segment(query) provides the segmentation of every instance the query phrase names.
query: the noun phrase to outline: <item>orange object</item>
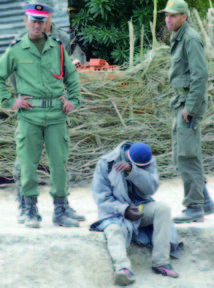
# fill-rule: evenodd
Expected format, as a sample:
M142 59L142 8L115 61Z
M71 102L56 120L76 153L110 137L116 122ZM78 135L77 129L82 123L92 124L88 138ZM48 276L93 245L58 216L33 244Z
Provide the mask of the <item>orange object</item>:
M101 72L112 71L116 69L117 67L117 65L109 65L106 60L100 59L91 59L89 63L84 65L80 63L75 64L77 71L94 71Z
M84 72L84 74L91 75L95 77L97 80L97 76L96 72L101 72L100 77L106 79L106 75L107 77L107 79L114 79L118 77L118 73L112 73L102 74L102 72L113 72L119 66L115 65L109 65L106 60L102 59L90 59L90 61L88 64L84 64L84 65L79 62L75 63L73 62L78 72ZM119 87L124 87L128 86L128 82L124 82L120 84ZM82 82L88 81L82 78L81 79Z

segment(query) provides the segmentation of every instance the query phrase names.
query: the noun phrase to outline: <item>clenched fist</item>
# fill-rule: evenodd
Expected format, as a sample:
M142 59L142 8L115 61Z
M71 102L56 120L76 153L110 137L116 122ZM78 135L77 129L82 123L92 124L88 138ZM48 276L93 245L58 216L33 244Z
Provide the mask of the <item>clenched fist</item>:
M67 114L68 114L74 109L74 105L63 96L59 97L59 99L61 99L64 103L63 107L63 111Z
M134 221L138 220L143 217L144 214L140 212L139 213L138 207L134 206L128 206L125 211L125 215L124 215L126 219L128 219L132 221Z

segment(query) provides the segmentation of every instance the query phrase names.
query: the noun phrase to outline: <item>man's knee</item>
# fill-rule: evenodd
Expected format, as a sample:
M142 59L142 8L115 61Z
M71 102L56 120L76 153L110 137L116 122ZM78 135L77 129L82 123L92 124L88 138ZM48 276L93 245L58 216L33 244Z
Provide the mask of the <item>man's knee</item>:
M19 162L18 161L17 159L14 164L13 175L15 180L19 180L21 177L21 167Z
M169 218L171 218L171 208L166 203L162 202L157 202L156 213L159 215L163 215Z
M110 224L106 229L105 227L104 233L106 238L110 237L112 236L117 237L122 235L123 237L123 232L121 226L117 224L113 223L114 224Z

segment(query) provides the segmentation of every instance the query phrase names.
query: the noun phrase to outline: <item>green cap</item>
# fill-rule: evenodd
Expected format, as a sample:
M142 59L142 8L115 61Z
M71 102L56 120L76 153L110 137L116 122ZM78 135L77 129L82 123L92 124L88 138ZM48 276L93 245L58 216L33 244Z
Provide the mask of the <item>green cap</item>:
M30 1L31 5L33 2L33 4L36 3L39 4L37 3L41 4L46 5L54 9L54 0L36 0L38 1L34 0L32 0Z
M188 16L188 5L185 1L181 0L169 0L167 3L167 4L166 8L158 12L164 12L172 14L187 14Z

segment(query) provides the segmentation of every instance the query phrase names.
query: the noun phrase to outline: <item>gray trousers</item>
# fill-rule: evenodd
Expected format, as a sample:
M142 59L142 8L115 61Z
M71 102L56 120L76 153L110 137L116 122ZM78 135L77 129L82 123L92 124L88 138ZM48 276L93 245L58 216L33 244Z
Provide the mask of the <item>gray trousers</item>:
M184 198L183 205L187 207L190 206L202 206L204 202L203 190L204 188L204 173L202 164L201 147L201 133L200 124L201 118L194 118L194 126L196 127L191 128L189 123L185 121L182 114L183 106L182 106L174 110L173 115L172 140L174 162L178 170L181 175L184 185Z
M144 215L141 221L140 227L144 227L153 224L154 228L153 236L152 265L153 267L157 267L161 265L169 264L170 245L171 233L171 214L170 209L165 203L159 202L151 202L144 205L143 210ZM127 256L126 249L126 240L121 227L117 224L113 223L108 226L104 231L105 236L107 241L107 246L108 250L113 262L114 268L117 271L123 268L131 269L131 265L130 261Z

